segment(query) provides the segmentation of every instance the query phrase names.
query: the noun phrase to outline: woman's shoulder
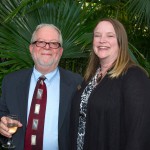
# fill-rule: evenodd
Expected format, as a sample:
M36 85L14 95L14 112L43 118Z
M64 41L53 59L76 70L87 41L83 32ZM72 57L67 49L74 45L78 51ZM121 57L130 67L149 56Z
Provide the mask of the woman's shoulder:
M148 78L148 76L146 72L142 67L138 66L133 66L129 67L125 74L125 76L129 76L133 77L131 76L136 77L140 77L138 76L142 77L142 76L146 78Z
M149 84L150 86L150 79L146 73L146 71L143 71L145 70L138 66L133 66L129 68L123 76L123 78L126 84L128 83L133 84L139 84L137 83L143 84L141 83L145 84Z

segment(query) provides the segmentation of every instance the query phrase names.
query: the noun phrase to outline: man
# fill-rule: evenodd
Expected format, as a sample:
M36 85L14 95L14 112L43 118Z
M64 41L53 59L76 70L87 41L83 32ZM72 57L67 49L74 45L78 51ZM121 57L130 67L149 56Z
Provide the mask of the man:
M0 129L1 137L12 137L13 141L16 146L16 150L28 150L28 148L24 148L26 143L26 140L31 139L31 144L32 150L36 149L32 145L39 143L35 139L30 138L32 137L27 137L26 132L28 128L28 121L30 114L30 108L32 103L32 99L35 87L38 80L41 75L43 75L47 78L43 81L46 85L47 91L47 102L46 107L44 127L43 144L43 150L68 150L69 132L68 134L69 126L70 110L71 100L78 86L82 82L82 77L79 75L63 69L57 66L58 64L63 52L62 43L62 38L60 30L52 24L41 24L37 26L37 27L32 36L31 43L29 47L31 54L35 64L34 68L30 69L26 69L12 73L8 75L3 79L2 86L2 94L0 102L0 115L1 119L0 124ZM7 114L15 114L19 116L18 127L17 132L13 135L8 132L7 121Z

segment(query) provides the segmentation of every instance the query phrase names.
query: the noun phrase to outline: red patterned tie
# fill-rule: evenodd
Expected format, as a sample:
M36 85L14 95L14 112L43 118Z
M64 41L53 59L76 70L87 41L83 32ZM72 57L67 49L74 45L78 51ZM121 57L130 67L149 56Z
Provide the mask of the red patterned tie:
M32 102L30 110L29 118L28 119L28 123L26 131L25 142L24 150L42 150L43 148L43 138L44 126L45 114L46 106L47 96L47 92L46 85L44 81L45 80L45 76L41 76L38 81L36 86L35 89L33 96Z

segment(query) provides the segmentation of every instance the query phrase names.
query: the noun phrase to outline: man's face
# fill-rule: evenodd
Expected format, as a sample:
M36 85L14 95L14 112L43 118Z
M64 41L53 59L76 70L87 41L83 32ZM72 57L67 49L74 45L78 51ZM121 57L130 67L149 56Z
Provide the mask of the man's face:
M59 48L54 48L56 43L56 47L57 47L58 44L59 42L60 44L59 37L59 33L54 28L45 26L39 29L36 34L35 41L38 41L35 43L30 45L29 49L35 64L35 66L39 71L39 68L49 68L49 70L52 70L56 68L62 55L63 49L62 47L58 46L58 47ZM44 44L44 42L48 42L47 43L51 42L51 44ZM42 46L45 45L44 47Z

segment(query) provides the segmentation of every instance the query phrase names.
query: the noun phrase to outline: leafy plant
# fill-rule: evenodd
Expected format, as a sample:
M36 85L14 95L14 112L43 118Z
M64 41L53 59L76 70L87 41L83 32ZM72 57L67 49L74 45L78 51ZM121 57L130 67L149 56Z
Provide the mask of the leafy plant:
M130 0L127 1L123 0L120 1L116 0L90 0L87 1L85 0L23 0L1 0L0 9L0 56L1 60L0 67L0 81L5 74L18 70L22 68L28 68L33 66L33 62L29 52L29 46L32 33L37 25L41 23L51 23L56 25L62 32L63 37L64 41L63 45L64 51L60 64L66 68L70 69L74 71L78 71L83 73L87 60L87 56L89 55L92 45L92 32L95 25L100 18L107 17L117 18L119 20L124 24L130 34L129 38L133 41L134 37L138 31L132 29L136 26L140 27L141 21L138 22L138 20L143 20L143 17L148 19L145 19L144 26L149 29L149 17L150 16L146 15L150 7L145 7L150 5L149 1L137 0L132 1ZM139 63L143 66L149 71L149 63L145 57L135 48L134 44L129 43L131 55L137 59ZM145 15L137 14L137 10L143 13L143 10L146 10ZM134 7L135 5L135 1L138 1L138 7ZM130 14L134 16L131 19ZM130 25L132 21L134 24ZM141 9L140 4L142 7Z
M2 0L2 2L0 18L2 22L0 26L0 52L1 62L0 67L4 67L12 71L33 66L33 63L28 49L30 42L31 35L36 26L41 23L51 23L56 25L62 32L63 37L64 41L63 47L64 49L63 58L76 58L85 57L88 55L82 52L85 50L82 48L84 45L85 39L82 38L87 31L88 27L84 24L89 17L91 13L86 13L89 9L90 6L83 10L82 7L83 3L78 3L74 1L68 1L70 0L62 1L58 1L30 0L26 1L26 0L21 1L19 0L10 1L8 0Z

